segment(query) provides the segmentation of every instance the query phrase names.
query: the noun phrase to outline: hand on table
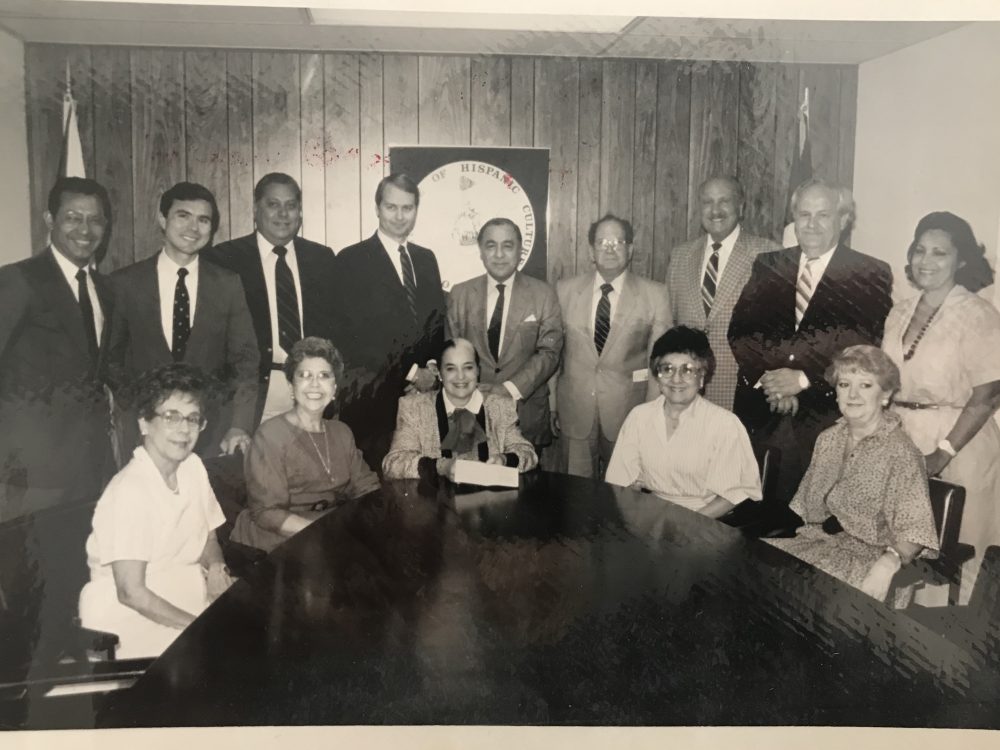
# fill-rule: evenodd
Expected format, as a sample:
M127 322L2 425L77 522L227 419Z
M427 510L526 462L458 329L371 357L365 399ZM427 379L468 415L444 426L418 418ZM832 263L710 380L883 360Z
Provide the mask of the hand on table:
M442 476L454 482L455 458L437 458L436 465L436 469L439 476Z
M880 601L885 602L893 578L899 567L898 561L893 560L889 553L885 553L872 566L861 585L861 590L868 595Z

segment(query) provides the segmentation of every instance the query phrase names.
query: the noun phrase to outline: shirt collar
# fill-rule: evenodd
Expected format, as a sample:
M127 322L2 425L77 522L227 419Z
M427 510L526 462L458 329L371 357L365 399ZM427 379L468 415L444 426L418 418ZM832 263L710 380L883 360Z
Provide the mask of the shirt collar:
M610 281L605 281L603 276L598 272L595 271L594 286L594 294L602 294L601 287L606 283L611 284L613 292L620 293L628 270L624 269L617 277Z
M448 397L447 392L442 389L441 393L446 413L450 417L457 408L463 408L473 413L478 413L481 409L484 402L484 398L481 392L477 388L473 393L468 403L463 407L458 407L453 404Z
M689 421L696 412L700 410L701 403L703 399L700 394L696 394L694 400L678 415L678 423ZM656 404L658 408L658 413L665 416L664 410L666 398L662 393L652 402Z
M157 261L157 269L172 276L177 276L177 271L181 268L186 268L189 275L195 275L198 270L200 253L196 254L193 260L185 266L181 266L168 256L162 248Z
M737 241L741 231L741 226L738 222L733 230L721 242L720 252L729 252L734 246ZM712 246L715 241L710 234L706 234L706 250L712 251Z
M257 244L262 260L272 253L276 246L268 240L257 230L256 235ZM292 238L285 246L287 250L294 252L294 238Z
M504 284L507 290L511 290L513 286L515 278L517 277L518 273L516 272L502 282L496 279L490 274L486 272L487 281L491 290L496 290L496 284Z
M397 252L400 245L403 245L408 250L408 237L401 242L395 240L387 235L380 229L378 229L376 234L384 248L385 248L387 252Z
M825 271L828 266L839 244L838 242L834 247L823 253L813 260L812 266L810 266L814 279L817 274L821 276ZM803 250L801 253L799 267L800 273L805 267L806 263L810 260Z
M900 416L889 408L884 408L882 414L882 419L879 425L873 433L863 438L861 442L872 440L880 440L902 425ZM837 419L836 423L841 429L841 436L844 441L849 433L849 428L846 418L842 416Z
M66 278L68 283L75 286L76 282L76 275L80 269L68 259L60 252L54 246L50 245L51 251L58 266ZM88 273L92 273L97 269L92 259L84 268Z

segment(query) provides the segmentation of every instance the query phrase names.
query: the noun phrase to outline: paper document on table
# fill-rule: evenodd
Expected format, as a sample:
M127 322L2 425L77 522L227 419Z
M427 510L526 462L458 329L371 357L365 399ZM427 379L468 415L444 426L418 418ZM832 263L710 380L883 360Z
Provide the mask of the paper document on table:
M454 482L459 483L486 486L519 487L519 476L517 468L466 460L457 459L454 466Z

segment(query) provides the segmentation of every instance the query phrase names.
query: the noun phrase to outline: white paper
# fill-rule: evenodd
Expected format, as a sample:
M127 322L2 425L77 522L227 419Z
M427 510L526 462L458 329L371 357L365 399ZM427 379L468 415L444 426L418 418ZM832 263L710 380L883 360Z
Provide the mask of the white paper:
M467 460L457 459L454 466L454 481L458 483L485 486L499 486L516 488L519 484L518 468Z

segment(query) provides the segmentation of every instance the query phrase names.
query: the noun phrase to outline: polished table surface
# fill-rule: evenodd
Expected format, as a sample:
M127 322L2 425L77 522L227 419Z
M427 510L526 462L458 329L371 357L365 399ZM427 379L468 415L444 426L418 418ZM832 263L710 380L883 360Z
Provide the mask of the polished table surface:
M379 495L339 507L277 549L208 609L134 685L95 703L97 727L247 725L432 724L1000 726L1000 677L990 649L962 649L898 613L766 544L657 497L578 478L536 472L522 477L520 491L456 493L451 486L433 489L413 481L387 483Z

